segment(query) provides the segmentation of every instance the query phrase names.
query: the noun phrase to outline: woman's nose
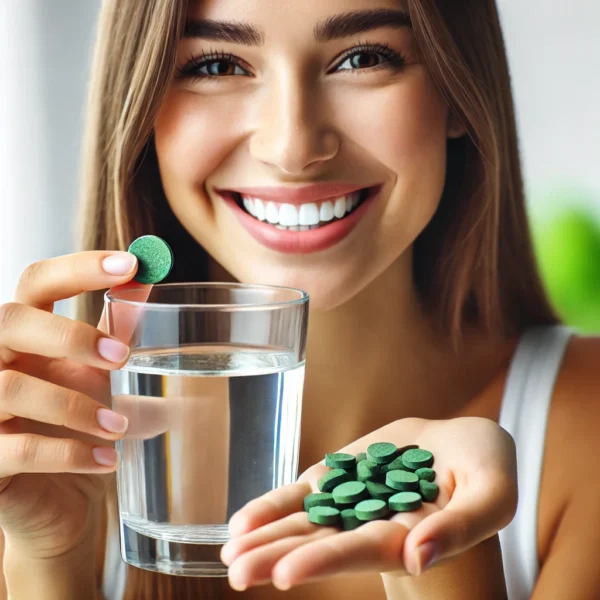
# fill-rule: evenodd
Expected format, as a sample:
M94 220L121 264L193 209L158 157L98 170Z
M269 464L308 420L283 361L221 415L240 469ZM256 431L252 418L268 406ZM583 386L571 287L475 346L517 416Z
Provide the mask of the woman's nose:
M256 126L250 141L250 153L261 162L274 166L287 175L301 175L309 169L329 161L338 154L340 143L338 135L327 123L326 112L322 108L318 91L288 78L284 79L265 92L265 97L261 105Z

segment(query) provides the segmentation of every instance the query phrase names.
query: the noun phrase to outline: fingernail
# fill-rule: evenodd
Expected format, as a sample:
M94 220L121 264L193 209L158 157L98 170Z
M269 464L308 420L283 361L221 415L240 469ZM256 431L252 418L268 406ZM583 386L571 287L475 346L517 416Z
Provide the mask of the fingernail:
M112 467L117 463L118 458L118 454L114 448L108 447L97 447L92 449L92 453L95 461L99 464L103 466Z
M422 572L433 564L439 555L439 546L436 542L430 541L423 544L417 548L417 575L421 574Z
M96 416L98 424L107 431L113 433L122 433L127 429L128 423L128 419L121 415L108 409L101 408L97 410Z
M102 262L102 266L105 272L112 275L119 275L117 276L125 275L133 271L137 260L135 256L127 252L119 252L106 257Z
M124 344L116 340L108 338L101 338L98 343L98 353L105 359L112 362L117 363L123 362L127 357L129 353L129 348Z

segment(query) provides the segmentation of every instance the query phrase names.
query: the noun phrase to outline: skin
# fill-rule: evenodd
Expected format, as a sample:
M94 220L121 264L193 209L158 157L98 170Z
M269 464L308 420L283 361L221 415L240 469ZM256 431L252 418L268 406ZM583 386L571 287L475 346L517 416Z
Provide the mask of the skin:
M461 600L502 597L502 569L496 532L513 517L515 494L514 444L496 425L507 368L517 340L492 341L475 329L465 332L463 353L455 354L448 339L434 332L417 299L410 271L412 244L436 210L443 184L446 138L460 134L422 65L416 63L410 31L381 29L368 34L369 41L384 42L408 58L403 71L379 70L363 74L323 74L339 54L364 38L316 44L311 38L314 21L333 13L368 7L399 7L397 2L357 0L304 0L291 10L278 10L268 1L215 0L192 5L193 16L250 20L265 30L266 46L251 49L213 42L210 48L240 54L259 76L254 80L207 83L176 82L170 89L155 126L160 170L170 204L182 223L212 255L212 278L282 284L305 288L312 297L300 460L302 481L249 504L231 520L234 541L223 549L234 587L249 587L243 597L267 599L282 595L270 582L282 588L293 586L285 597L317 600L351 597ZM125 284L135 275L135 263L117 272L106 263L120 253L101 251L59 257L32 265L24 272L12 303L0 307L0 519L6 551L3 564L9 596L14 600L36 597L65 600L92 597L95 542L104 492L115 467L95 464L92 448L110 445L124 433L104 430L98 422L98 409L109 403L108 371L123 366L128 351L108 361L99 351L108 336L104 318L96 328L51 314L55 302L81 293ZM533 600L589 599L600 589L600 575L595 563L600 527L599 478L591 477L600 448L597 432L600 340L577 338L570 344L555 389L550 415L538 517L538 552L542 567ZM416 441L436 452L442 493L435 504L389 523L376 523L353 536L307 528L297 515L298 499L313 487L325 452L358 449L379 436L401 443ZM213 192L216 185L294 184L326 180L382 184L381 196L344 243L316 255L282 256L259 245L240 227ZM418 577L406 575L420 570L423 557L417 549L428 540L439 544L440 560ZM209 47L201 40L184 40L179 60ZM323 417L340 407L334 432ZM478 481L465 479L485 457ZM322 551L331 542L341 550L333 557ZM462 522L449 508L461 506ZM129 315L123 315L126 341ZM349 378L348 365L360 365Z

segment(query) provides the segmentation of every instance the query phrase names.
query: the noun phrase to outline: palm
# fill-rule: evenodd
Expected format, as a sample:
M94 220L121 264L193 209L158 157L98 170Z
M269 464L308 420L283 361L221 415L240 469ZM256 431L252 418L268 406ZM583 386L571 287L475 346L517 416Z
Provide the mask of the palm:
M425 503L418 511L398 513L388 520L371 522L353 531L344 532L311 524L302 510L302 500L306 494L317 491L317 481L327 468L321 464L313 466L301 476L298 483L274 491L250 503L232 518L230 526L234 539L223 548L223 558L230 567L230 579L251 582L270 580L298 583L351 571L406 572L406 564L412 561L416 547L432 538L439 538L448 521L460 532L454 536L461 550L490 536L513 517L516 506L516 468L513 443L510 437L494 423L484 419L464 418L444 421L427 421L419 419L402 419L360 439L341 450L353 454L366 450L367 446L376 441L392 441L399 446L414 443L431 451L435 458L436 482L441 490L435 502ZM474 513L477 526L471 526L469 519Z

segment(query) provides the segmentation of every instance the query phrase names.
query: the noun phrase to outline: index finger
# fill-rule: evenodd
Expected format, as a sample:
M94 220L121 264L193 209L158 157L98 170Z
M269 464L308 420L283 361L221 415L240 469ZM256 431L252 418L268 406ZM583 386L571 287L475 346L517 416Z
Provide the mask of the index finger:
M127 252L101 251L86 251L53 258L34 263L28 266L20 277L15 295L15 302L28 305L51 312L55 302L76 296L86 291L94 291L108 288L126 283L133 278L137 269L137 257Z
M250 501L241 509L232 516L229 522L229 532L232 537L238 537L265 525L278 520L290 514L302 511L304 497L314 489L308 481L298 483L289 484L268 492L262 496Z

